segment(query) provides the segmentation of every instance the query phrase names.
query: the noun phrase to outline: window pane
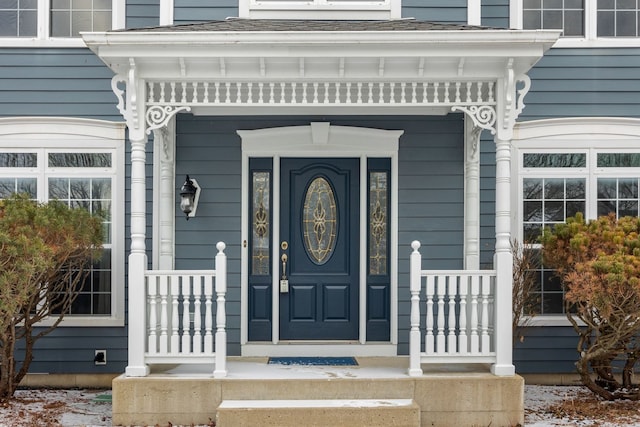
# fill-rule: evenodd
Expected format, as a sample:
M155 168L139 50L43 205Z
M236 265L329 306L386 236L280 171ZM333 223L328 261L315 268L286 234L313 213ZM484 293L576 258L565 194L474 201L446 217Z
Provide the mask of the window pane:
M529 242L537 242L542 233L542 228L541 224L523 224L523 237L524 241Z
M112 15L110 11L105 11L101 12L94 12L93 17L93 26L92 31L106 31L111 29Z
M540 222L542 219L542 201L525 201L523 204L523 220L529 222L531 221L536 222Z
M618 207L618 213L619 217L629 216L638 217L638 201L620 201Z
M111 153L49 153L48 158L48 167L112 167Z
M585 214L586 210L585 209L585 203L584 201L580 202L571 201L566 203L566 216L568 217L572 217L579 213Z
M18 37L33 37L37 35L37 12L34 10L30 10L28 11L20 11L19 15L18 26L19 27L18 32Z
M70 200L88 200L91 198L91 194L90 179L82 178L69 179Z
M16 37L18 33L17 16L17 11L12 11L0 10L0 37Z
M637 12L618 12L616 15L616 36L621 37L634 37L637 35L636 30L637 27L636 22Z
M544 29L563 29L563 20L562 11L552 10L550 11L546 9L543 13L543 25Z
M597 167L640 167L640 153L597 153Z
M523 29L542 29L542 15L541 11L531 11L525 10L523 13Z
M16 193L25 193L31 198L35 199L37 196L37 180L34 178L0 178L0 198L7 198Z
M111 16L112 6L110 0L55 0L52 4L51 19L52 19L51 30L53 36L66 37L79 37L79 32L86 31L96 31L107 30L111 28Z
M617 194L617 183L616 179L601 179L603 178L597 180L597 195L598 199L604 199L615 198Z
M542 199L542 191L543 183L542 179L538 179L525 178L523 181L523 197L526 199Z
M37 5L35 0L0 0L0 37L32 37L36 35L37 27Z
M37 153L0 153L0 168L12 168L23 167L28 168L37 166Z
M51 37L68 37L71 35L70 12L68 11L52 11L50 15L51 17Z
M388 210L389 191L388 184L388 172L370 172L369 179L369 266L369 274L374 275L387 275L388 246L388 223L389 219Z
M615 201L601 200L597 202L597 215L600 216L604 216L609 214L610 213L616 213L617 211L617 207Z
M586 192L585 183L584 179L566 179L566 199L586 199Z
M546 222L563 222L565 218L564 211L564 202L558 201L551 202L546 202L544 206L544 218Z
M69 198L68 181L67 179L50 178L49 181L49 198L52 199L66 200Z
M636 0L616 0L616 5L617 9L635 9L636 7Z
M324 265L330 260L334 252L337 236L337 231L341 225L338 221L339 216L335 194L331 185L324 177L316 177L309 185L304 196L302 215L301 233L304 238L304 248L311 261L317 265Z
M625 199L631 198L636 199L638 198L638 183L637 179L618 179L618 198Z
M19 178L15 180L17 181L16 189L18 193L23 193L29 195L30 198L35 199L37 196L37 178Z
M617 217L630 216L638 216L639 188L639 183L638 178L598 178L597 183L597 210L598 216L606 215L610 213L615 213Z
M111 178L92 178L92 193L91 197L94 199L111 199Z
M564 36L584 36L584 11L566 11L564 15Z
M72 36L78 37L80 32L85 31L92 31L92 13L87 11L75 11L72 13L72 17L71 28Z
M565 194L564 187L565 179L558 179L552 178L550 179L545 179L544 192L544 199L563 199Z
M254 172L252 179L253 183L252 194L253 203L252 210L252 275L270 275L270 269L269 243L270 239L270 172Z
M523 166L529 168L563 168L586 167L586 153L525 153L523 156Z

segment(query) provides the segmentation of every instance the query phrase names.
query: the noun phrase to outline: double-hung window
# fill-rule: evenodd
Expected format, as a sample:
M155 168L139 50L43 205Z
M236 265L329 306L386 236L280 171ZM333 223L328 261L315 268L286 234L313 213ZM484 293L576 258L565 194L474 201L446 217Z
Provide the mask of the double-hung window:
M575 47L580 46L640 46L640 0L512 0L511 15L511 26L515 28L532 29L551 29L562 30L562 36L557 46Z
M120 124L95 123L78 119L46 119L46 123L28 123L28 119L12 123L12 119L0 120L0 198L6 198L15 193L22 193L39 202L59 201L73 208L85 209L101 218L103 227L103 247L101 258L93 264L89 275L80 287L79 294L62 324L76 326L118 325L123 323L124 293L124 211L123 177L124 159L124 127ZM66 128L60 135L54 129ZM96 135L86 134L90 132L95 129ZM79 123L75 129L71 122ZM93 130L91 124L97 124ZM6 127L9 131L4 133Z
M80 38L80 32L89 31L105 31L124 27L124 0L0 0L0 46L84 46Z
M513 180L518 195L516 208L517 218L514 236L525 245L526 249L540 255L542 250L538 239L544 228L553 228L556 224L565 222L567 218L581 212L588 221L614 212L617 217L629 216L640 217L640 156L639 139L640 121L629 119L621 119L611 125L610 129L620 126L627 133L622 137L618 134L605 135L603 124L589 124L589 119L567 120L564 125L556 120L549 126L548 137L544 136L544 127L532 125L528 130L523 122L521 136L533 128L537 137L514 141L513 165L518 177ZM537 279L535 300L538 304L537 314L550 316L559 315L564 318L564 292L561 282L552 269L542 266L536 272ZM571 136L564 138L558 138L558 132L565 132ZM636 122L630 127L629 122Z

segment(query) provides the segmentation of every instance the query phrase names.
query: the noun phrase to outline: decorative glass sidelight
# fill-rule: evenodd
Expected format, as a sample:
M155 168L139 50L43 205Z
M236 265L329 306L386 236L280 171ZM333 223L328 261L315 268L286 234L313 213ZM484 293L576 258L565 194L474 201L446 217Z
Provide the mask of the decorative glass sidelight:
M371 171L369 175L369 275L387 275L388 243L388 202L389 198L388 177L388 171Z
M270 228L270 172L253 172L252 177L252 192L253 196L252 201L252 275L269 275L269 270L270 257L269 250Z
M318 265L324 265L330 258L336 245L337 223L337 208L335 195L331 186L325 178L321 177L317 177L312 181L307 190L304 198L303 215L303 232L305 249L311 260Z

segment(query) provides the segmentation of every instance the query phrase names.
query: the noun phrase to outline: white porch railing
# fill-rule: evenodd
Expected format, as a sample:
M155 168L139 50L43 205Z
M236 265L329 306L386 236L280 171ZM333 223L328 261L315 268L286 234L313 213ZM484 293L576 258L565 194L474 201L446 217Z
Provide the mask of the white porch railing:
M410 357L409 376L422 376L421 364L435 363L496 363L495 338L495 317L494 302L496 286L496 270L421 270L422 259L419 251L420 243L414 240L412 247L410 274L411 311L410 316ZM424 301L421 305L421 294L424 294ZM423 305L425 312L420 312ZM508 318L502 321L512 321ZM424 323L421 329L421 319Z
M214 377L226 377L226 356L227 352L225 295L227 286L225 244L220 241L217 245L218 252L215 262L215 270L149 270L145 272L145 283L147 314L147 342L145 356L145 363L150 364L173 363L179 364L198 363L215 363ZM215 332L213 323L214 315L214 298L215 300Z

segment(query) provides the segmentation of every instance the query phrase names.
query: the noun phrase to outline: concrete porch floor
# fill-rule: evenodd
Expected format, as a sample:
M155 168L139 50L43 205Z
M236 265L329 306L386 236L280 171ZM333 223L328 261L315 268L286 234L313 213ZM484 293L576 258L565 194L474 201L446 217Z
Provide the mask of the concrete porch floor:
M491 374L485 365L453 365L423 366L425 373L419 377L408 377L408 357L357 357L358 366L324 366L268 365L268 358L229 357L228 377L219 379L212 378L213 365L154 366L151 375L142 378L118 377L113 381L113 425L177 425L206 424L218 418L218 427L267 426L383 426L514 426L524 422L524 381L520 376L498 377ZM386 407L386 411L371 409L376 405Z

